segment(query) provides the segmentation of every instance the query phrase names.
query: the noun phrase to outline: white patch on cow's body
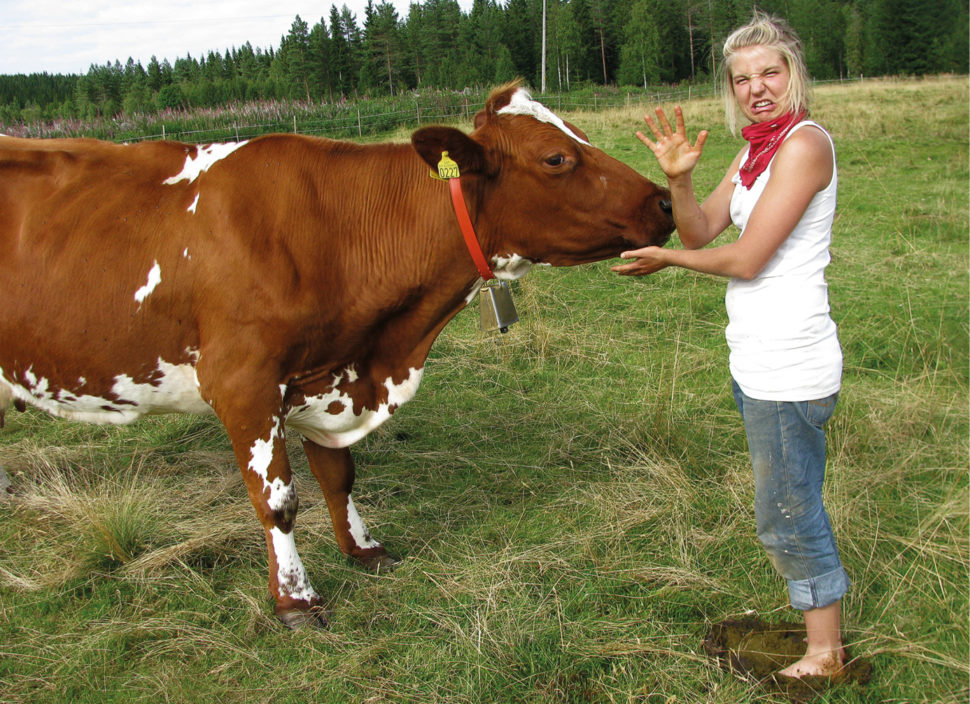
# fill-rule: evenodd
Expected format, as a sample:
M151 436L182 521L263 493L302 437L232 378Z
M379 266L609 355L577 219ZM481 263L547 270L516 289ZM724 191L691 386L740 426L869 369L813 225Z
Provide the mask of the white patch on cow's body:
M493 265L492 269L498 279L511 280L520 278L529 272L534 262L519 255L514 253L507 256L500 256L496 255L492 260Z
M190 256L188 248L185 248L182 253L183 258L191 260L191 256Z
M277 574L280 596L287 596L309 602L319 598L310 583L301 559L296 548L293 532L285 533L275 526L270 531L272 543L277 565Z
M399 407L415 396L423 374L423 369L410 368L408 378L399 384L394 384L390 377L385 380L384 385L388 393L387 402L381 404L375 409L363 408L359 414L354 414L354 399L337 388L345 372L351 382L357 378L356 371L349 367L342 373L334 376L333 390L328 393L306 398L304 403L291 409L286 418L287 425L315 443L325 447L336 448L347 447L365 436L388 419L392 412L392 407ZM343 408L334 414L335 404Z
M592 146L588 142L580 137L567 126L562 119L542 104L533 100L531 96L526 90L519 88L513 95L508 105L498 110L498 114L506 114L530 116L537 120L554 125L575 140L588 146Z
M191 205L187 208L187 212L194 214L196 213L196 209L199 201L200 194L197 193Z
M105 396L97 396L81 392L88 382L81 376L75 389L52 389L48 379L36 376L31 366L22 374L23 382L17 383L0 371L0 379L9 386L13 396L56 416L83 422L121 424L130 423L148 414L180 412L211 414L213 409L202 400L194 364L171 364L159 358L150 382L136 383L133 378L125 374L115 375L110 393Z
M135 292L134 297L135 301L141 304L153 291L161 281L161 271L160 266L156 260L147 275L147 281L145 285L141 287Z
M158 358L157 369L161 374L158 386L148 383L138 383L126 375L119 375L115 377L112 391L122 399L133 401L138 408L144 408L150 413L182 412L207 414L212 412L211 407L202 400L195 366L191 364L172 365Z
M257 439L250 449L251 458L248 464L248 468L262 477L267 483L268 469L272 461L273 453L274 440L279 437L279 425L278 418L274 418L275 425L272 429L268 440Z
M358 513L352 498L348 495L347 504L347 513L348 517L349 531L355 542L358 548L365 549L382 547L378 541L373 540Z
M245 145L247 141L234 143L212 144L198 148L195 157L187 155L182 171L178 174L163 181L164 185L173 185L183 180L191 183L214 164L227 157L233 152Z
M296 494L293 482L285 483L279 476L271 481L268 479L269 469L273 459L273 451L276 440L282 437L282 424L279 418L274 417L268 440L257 439L249 450L251 458L247 468L263 478L264 490L268 490L270 495L266 504L276 512L295 500Z

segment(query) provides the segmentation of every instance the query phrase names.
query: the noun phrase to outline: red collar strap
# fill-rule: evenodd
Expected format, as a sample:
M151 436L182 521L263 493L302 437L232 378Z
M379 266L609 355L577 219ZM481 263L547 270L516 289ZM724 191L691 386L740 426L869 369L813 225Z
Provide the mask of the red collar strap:
M455 177L448 180L452 203L464 239L469 252L482 278L487 281L495 277L487 262L473 228L461 187L460 178Z
M448 181L453 208L468 250L481 277L486 281L496 278L489 266L474 231L460 184L460 170L458 164L448 156L448 151L443 151L436 170L431 170L430 176L435 179Z

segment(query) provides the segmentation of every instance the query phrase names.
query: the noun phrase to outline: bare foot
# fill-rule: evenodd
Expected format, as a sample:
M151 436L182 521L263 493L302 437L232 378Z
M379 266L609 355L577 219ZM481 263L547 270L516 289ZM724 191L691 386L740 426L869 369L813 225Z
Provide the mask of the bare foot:
M806 676L833 677L843 669L845 656L844 649L837 650L827 650L817 653L807 653L802 659L778 673L786 677L799 678Z

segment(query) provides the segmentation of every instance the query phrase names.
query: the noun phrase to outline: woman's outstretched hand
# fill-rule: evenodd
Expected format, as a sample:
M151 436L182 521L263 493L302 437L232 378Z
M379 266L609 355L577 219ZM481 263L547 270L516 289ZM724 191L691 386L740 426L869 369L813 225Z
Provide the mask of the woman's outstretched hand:
M634 259L635 261L629 263L611 266L611 270L621 275L632 276L640 276L654 273L668 266L666 254L667 250L654 246L650 246L635 250L625 251L620 256L624 259Z
M653 141L640 131L636 132L637 138L653 152L661 168L669 179L675 179L691 172L699 161L708 134L708 130L703 130L698 134L695 144L691 145L687 136L681 106L675 106L675 119L676 129L672 128L663 110L658 106L655 111L659 125L647 114L644 119L654 137Z

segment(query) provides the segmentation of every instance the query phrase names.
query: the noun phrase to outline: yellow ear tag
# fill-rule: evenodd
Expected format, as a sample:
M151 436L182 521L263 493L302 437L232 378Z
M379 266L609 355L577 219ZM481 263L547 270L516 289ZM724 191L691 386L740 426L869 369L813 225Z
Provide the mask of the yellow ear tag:
M448 152L443 150L441 158L437 166L437 178L444 180L459 178L460 173L458 164L448 156Z

